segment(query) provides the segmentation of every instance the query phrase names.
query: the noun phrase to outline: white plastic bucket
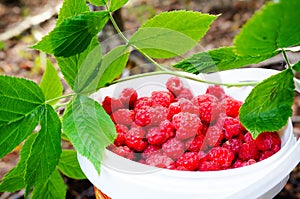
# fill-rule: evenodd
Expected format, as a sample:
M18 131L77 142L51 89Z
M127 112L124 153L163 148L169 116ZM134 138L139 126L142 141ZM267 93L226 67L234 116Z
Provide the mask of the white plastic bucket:
M78 160L83 171L92 184L113 199L122 199L126 198L135 199L178 199L185 198L189 199L210 198L214 199L219 198L238 199L247 198L271 198L280 192L289 178L289 174L300 161L300 140L297 141L293 133L293 128L290 120L287 126L281 134L282 146L281 150L272 156L260 162L245 167L220 171L196 172L161 169L145 165L126 159L106 150L103 163L101 167L101 173L99 176L92 164L84 157L78 154ZM156 75L140 79L136 79L103 89L93 97L98 98L102 98L107 95L112 96L126 87L132 87L136 88L140 96L150 94L151 90L161 90L170 75ZM263 69L250 68L248 69L239 69L202 76L199 78L212 81L218 81L234 83L244 81L260 81L279 71ZM253 87L243 87L241 88L234 87L225 89L226 93L243 101L250 91ZM203 93L208 85L202 83L186 80L185 82L195 94Z

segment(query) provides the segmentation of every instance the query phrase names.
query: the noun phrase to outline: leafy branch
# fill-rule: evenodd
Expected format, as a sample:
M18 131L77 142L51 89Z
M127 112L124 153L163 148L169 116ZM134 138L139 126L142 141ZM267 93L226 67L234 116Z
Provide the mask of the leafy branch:
M104 87L134 78L159 74L170 74L209 84L218 84L226 86L255 86L240 110L240 119L244 125L255 137L262 132L278 130L285 125L292 112L291 108L294 96L295 82L294 71L300 72L300 61L292 66L286 53L290 48L300 44L300 26L296 26L300 17L298 10L300 4L299 0L282 0L278 3L269 2L246 23L234 40L234 45L229 47L223 47L204 52L197 53L169 67L158 64L154 59L172 58L183 54L195 46L206 33L213 22L218 16L189 11L180 11L164 12L148 20L129 38L121 32L111 14L126 4L128 0L88 0L93 5L104 6L107 10L96 12L90 12L85 0L65 0L59 14L55 28L32 48L54 55L64 78L72 90L70 94L62 95L63 87L56 70L50 61L47 61L47 67L40 85L27 79L5 76L0 76L0 147L0 158L4 157L17 146L24 142L17 166L7 173L0 184L0 191L15 191L25 188L27 196L32 191L32 198L52 196L56 198L64 198L66 191L60 172L75 179L81 179L85 178L81 171L76 158L76 152L88 158L99 172L105 148L115 140L116 132L113 123L100 104L88 96ZM208 73L238 68L263 61L279 54L283 54L287 64L286 69L260 83L256 82L229 83L223 82L209 82L191 74ZM134 48L147 58L159 70L152 73L147 73L116 80L125 68L130 54L130 47ZM117 47L104 55L96 36L110 20L125 44ZM61 148L62 131L77 151L66 151ZM67 106L63 115L58 115L54 110L61 106ZM59 99L68 99L68 101L58 105Z

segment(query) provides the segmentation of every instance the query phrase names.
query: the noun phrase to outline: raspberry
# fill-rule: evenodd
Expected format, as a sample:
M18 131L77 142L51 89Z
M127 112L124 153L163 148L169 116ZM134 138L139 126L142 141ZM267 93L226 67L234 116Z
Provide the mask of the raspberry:
M149 107L153 106L152 105L152 99L149 97L142 97L140 98L135 101L134 107L135 111L137 109L143 109Z
M250 159L258 160L259 158L259 152L257 147L255 143L253 142L246 142L242 144L239 152L238 155L239 158L244 161L248 161Z
M176 134L176 136L177 138L182 140L187 139L193 137L200 132L202 128L202 124L198 116L197 115L186 112L181 112L173 116L173 124L176 129L177 129Z
M155 166L161 168L166 168L171 167L171 166L174 162L171 158L166 155L162 153L153 153L155 154L151 154L145 161L146 164L148 165Z
M183 87L183 84L180 78L178 77L170 77L166 83L166 87L170 92L174 94L174 96L180 95L178 94L182 91Z
M125 145L125 135L128 131L128 127L124 125L121 124L117 124L115 125L117 133L117 137L114 141L114 144L117 146Z
M261 153L259 159L259 161L261 161L268 158L277 152L269 151L264 151L262 152Z
M111 117L115 124L131 125L134 119L134 112L133 110L125 109L120 109L116 110L116 111L112 113Z
M169 117L170 121L174 115L180 112L187 112L192 113L198 115L199 115L199 111L198 107L193 104L192 101L189 100L184 98L182 98L175 102L171 103L169 107L168 119Z
M172 117L176 114L180 113L181 111L181 107L179 103L180 102L174 102L170 104L169 108L168 117L166 117L170 120L172 120Z
M162 145L162 149L166 155L175 160L179 157L184 153L184 144L180 141L175 138L171 138Z
M215 171L220 170L220 167L218 163L213 161L203 161L200 163L199 170L200 171Z
M204 102L199 105L199 109L200 117L201 121L202 121L208 124L214 123L217 119L219 115L220 114L218 105L217 103L209 102Z
M225 96L225 92L223 88L218 85L211 85L213 86L209 86L206 91L206 94L210 94L213 95L219 99L221 99Z
M229 96L227 96L221 101L220 105L221 103L222 110L224 110L225 111L227 116L232 117L237 117L239 114L239 110L242 104L242 102L235 99Z
M113 112L119 109L123 108L123 104L122 103L119 99L115 99L108 96L106 96L103 101L102 103L102 107L103 107L107 114L111 115L112 113Z
M219 126L213 125L215 126L210 126L207 130L205 137L205 141L208 145L212 147L219 146L220 146L221 143L224 137L224 134L222 130Z
M146 132L141 128L131 128L125 136L125 142L128 147L132 149L140 152L144 150L146 148L148 144L146 140L145 141L144 136Z
M225 117L224 120L223 128L224 132L224 135L226 139L230 139L238 135L243 133L241 128L241 124L239 120L235 118L229 117Z
M213 103L218 104L219 102L218 98L217 98L214 96L210 94L201 94L203 95L198 95L198 96L192 99L193 103L196 105L200 105L200 104L205 102L209 102Z
M256 161L252 159L251 159L247 161L243 161L238 159L239 160L237 160L232 164L232 168L237 168L246 166L256 163Z
M169 121L169 120L166 120L162 121L159 125L159 130L167 135L168 138L173 137L175 134L174 130L175 131L173 124L171 124L173 123Z
M166 132L160 131L161 130L157 127L151 127L153 128L149 128L147 132L146 137L148 141L151 145L157 145L159 146L163 144L169 137L169 136Z
M226 148L230 150L236 155L238 154L240 149L243 142L239 139L231 139L227 140L227 141L223 143L222 147Z
M253 142L255 142L252 136L248 131L244 136L244 142L248 143Z
M136 159L134 151L132 150L127 146L119 146L117 147L113 145L110 145L108 148L108 149L116 154L128 159L132 160Z
M174 98L173 94L167 91L153 91L151 94L152 106L158 106L169 107L169 106L174 99Z
M200 135L197 135L193 138L186 141L185 144L185 148L189 151L194 152L198 152L202 150L203 151L207 149L207 145L204 142L204 135L202 134L198 134Z
M257 138L255 140L256 146L257 144L258 149L263 151L274 150L274 148L280 148L281 144L281 140L279 136L276 132L264 132L260 134L259 134Z
M154 106L156 107L151 107L150 110L151 126L159 125L162 121L166 120L168 116L168 108L166 108L162 106Z
M145 107L135 110L135 118L134 120L135 124L139 125L140 126L146 126L150 124L151 123L150 108L151 107Z
M135 101L137 100L138 95L135 89L131 88L125 88L125 90L124 88L120 94L119 98L122 103L124 106L125 107L129 109L133 109Z
M193 171L198 170L199 166L199 156L197 152L187 152L182 155L176 160L176 167L179 168L177 167L181 168L182 171L182 167L186 169L185 170Z
M151 155L155 153L161 152L161 148L159 146L149 145L144 149L144 150L142 154L142 158L146 159Z
M235 157L233 152L226 148L220 147L216 147L212 149L211 149L207 154L205 158L206 161L211 161L216 163L218 164L220 169L226 169L230 167L234 158Z
M176 96L176 100L183 98L185 99L192 100L194 97L191 90L188 88L183 88L180 93Z

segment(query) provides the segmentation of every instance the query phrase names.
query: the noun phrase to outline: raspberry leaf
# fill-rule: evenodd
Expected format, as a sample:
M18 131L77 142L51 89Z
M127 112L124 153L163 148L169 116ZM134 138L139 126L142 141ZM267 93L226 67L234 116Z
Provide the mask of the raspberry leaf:
M61 156L58 166L59 170L65 175L71 178L80 180L82 179L86 179L86 177L82 171L78 162L77 157L77 153L73 150L63 150Z
M50 105L44 105L43 110L40 121L41 128L33 142L32 147L24 152L28 154L26 161L25 179L26 187L30 189L32 186L36 186L46 181L55 169L58 164L61 153L61 125L60 120L58 116L54 110Z
M100 172L100 166L103 156L104 149L113 142L116 136L116 131L113 123L110 118L106 113L104 109L95 101L83 95L77 95L69 104L63 117L63 128L64 132L71 141L77 152L86 157L91 161L98 172Z
M43 183L36 186L32 194L32 199L53 199L51 198L60 199L65 199L66 197L67 188L62 177L58 171L59 170L55 169L49 178Z
M288 119L292 114L292 106L294 98L294 77L293 73L291 69L287 69L279 73L270 77L259 84L253 89L242 106L240 110L240 119L242 123L250 132L255 139L260 133L267 131L276 131L282 128L286 124Z
M255 56L257 55L268 54L275 51L279 48L283 48L292 46L300 44L300 26L294 26L297 24L300 17L300 13L298 9L300 6L300 0L280 0L279 3L270 2L265 5L260 11L255 13L253 17L244 25L240 32L235 38L234 43L236 47L237 53L243 55L250 55Z
M102 6L107 5L105 4L109 1L107 0L87 0L92 4L98 6Z
M45 100L44 94L37 84L31 81L25 79L6 76L0 76L0 102L1 106L0 111L0 154L0 158L7 154L17 146L25 139L29 136L38 124L40 108Z
M56 22L57 25L60 24L66 19L70 17L72 17L89 11L89 8L87 4L86 5L86 0L75 0L77 1L71 0L64 0L62 7L59 12L57 21Z
M300 60L295 64L293 65L293 69L299 73L300 71Z
M96 35L92 40L88 47L82 53L78 54L68 57L57 57L56 59L63 75L64 75L64 78L68 83L71 88L74 89L74 85L78 78L77 75L78 77L79 70L83 64L84 61L86 60L90 53L97 53L97 51L101 50L100 45L97 39ZM101 52L99 52L97 57L93 57L94 61L97 61L101 59Z
M110 2L110 6L109 8L110 12L113 12L119 9L123 6L129 1L127 0L111 0Z
M202 73L206 73L215 72L233 69L248 65L249 64L258 63L269 58L274 56L281 52L276 50L273 54L272 52L268 54L263 55L251 56L246 55L242 56L235 53L235 47L222 47L210 51L197 53L186 59L185 59L178 63L174 65L175 68L179 68L184 70L184 71L196 74Z
M91 41L104 26L107 22L109 18L109 13L106 11L100 11L98 12L90 12L82 14L68 18L58 25L46 36L32 48L40 50L50 54L53 54L57 57L69 57L80 53L84 51L89 45Z
M43 76L40 84L40 88L41 88L45 96L46 100L48 100L56 98L61 96L63 91L63 87L62 84L58 75L58 73L49 59L47 59L47 62L46 69ZM57 101L53 101L48 104L54 105Z
M131 38L129 42L132 45L138 48L152 57L157 58L168 58L180 55L184 53L195 46L199 40L203 37L208 30L211 24L217 17L213 15L203 14L199 12L183 11L173 11L171 12L165 12L160 14L149 20L144 24L141 27Z

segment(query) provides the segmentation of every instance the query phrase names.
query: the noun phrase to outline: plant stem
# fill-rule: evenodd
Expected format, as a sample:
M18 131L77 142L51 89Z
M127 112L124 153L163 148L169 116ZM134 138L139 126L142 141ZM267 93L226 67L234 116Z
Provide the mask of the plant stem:
M185 74L181 72L172 71L168 70L169 71L158 71L146 73L135 75L113 81L111 84L114 84L127 81L130 80L143 77L156 75L165 74L173 75L188 79L199 82L203 83L220 85L230 87L235 87L250 86L254 86L258 84L258 82L248 82L230 83L224 83L220 82L208 81L191 76L192 75Z
M62 99L74 96L75 95L77 94L75 93L71 93L69 94L63 95L59 97L47 100L46 103L50 103L50 102Z
M289 68L291 69L292 68L287 56L285 49L282 49L282 52L285 60L288 67Z

